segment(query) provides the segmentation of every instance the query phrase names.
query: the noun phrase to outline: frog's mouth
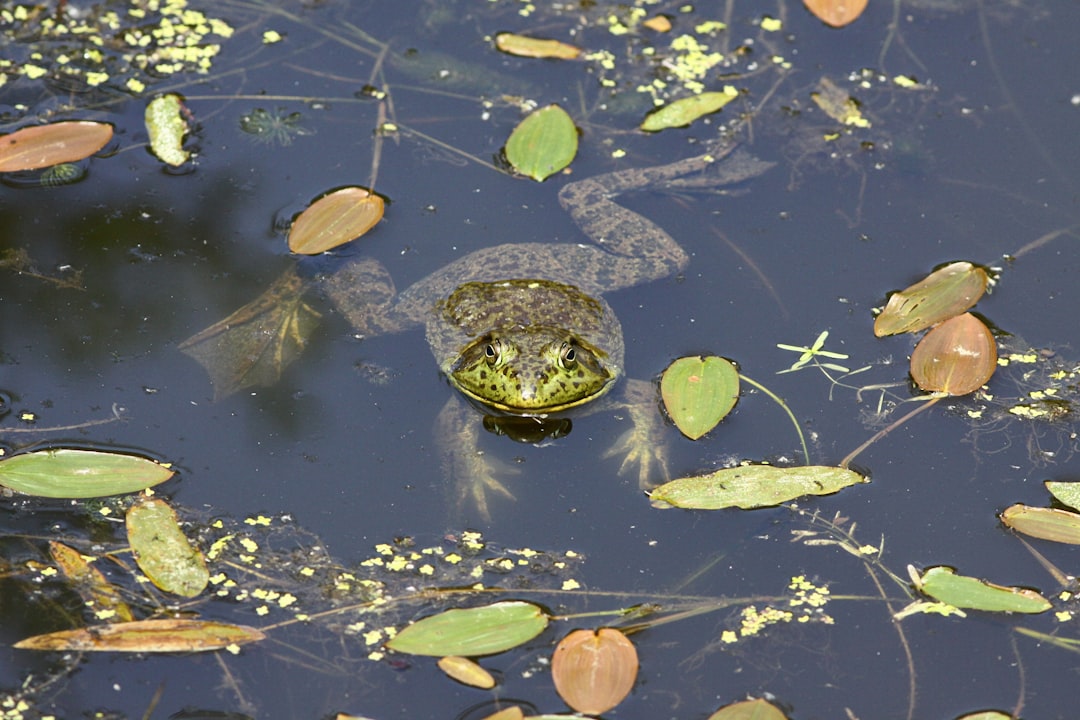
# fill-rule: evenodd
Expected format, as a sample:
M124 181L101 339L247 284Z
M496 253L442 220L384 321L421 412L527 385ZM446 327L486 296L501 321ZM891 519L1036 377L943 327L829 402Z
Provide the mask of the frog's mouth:
M618 369L608 367L604 361L605 355L581 339L568 334L559 328L514 328L512 332L490 333L475 340L463 349L447 374L449 381L469 399L485 408L516 415L543 415L565 411L597 399L609 390L618 376Z

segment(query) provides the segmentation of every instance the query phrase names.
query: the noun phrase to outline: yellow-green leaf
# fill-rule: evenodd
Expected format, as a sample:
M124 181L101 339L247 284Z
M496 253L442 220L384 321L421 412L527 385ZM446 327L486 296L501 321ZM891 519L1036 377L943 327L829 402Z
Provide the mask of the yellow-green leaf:
M312 203L294 219L288 237L289 250L299 254L312 255L322 253L351 241L365 234L383 218L385 205L383 199L365 188L353 186L334 191L319 198Z
M575 630L560 641L553 654L551 668L555 688L561 698L577 712L589 715L598 715L606 712L622 702L632 689L637 676L639 664L636 649L623 633L611 628L602 628L595 632L591 630Z
M1043 612L1051 608L1052 604L1036 591L1024 588L997 585L974 577L957 575L955 569L945 566L937 566L926 569L917 579L917 588L928 596L958 608L995 612L1012 612L1034 614Z
M984 323L968 312L939 324L927 333L914 349L910 361L910 371L913 379L918 387L927 392L944 392L955 397L975 391L989 381L997 366L997 350L994 338Z
M202 553L191 544L179 526L175 512L162 500L155 498L141 498L127 510L126 521L128 539L138 565L144 574L161 590L185 597L194 597L201 593L209 581L209 574Z
M511 134L506 144L504 151L508 163L518 173L541 181L567 167L576 155L578 144L578 133L572 119L561 107L553 104L535 111L521 121Z
M738 96L738 90L732 86L726 86L722 91L706 92L677 100L661 107L647 115L640 126L641 130L653 132L670 128L687 126L701 117L718 111Z
M800 466L783 468L767 465L748 465L724 469L703 476L680 478L655 488L650 494L653 504L659 507L672 506L687 509L712 510L733 507L748 509L774 506L806 495L827 495L852 485L868 482L867 478L849 469L827 466Z
M178 94L166 94L156 98L149 103L145 112L145 125L149 135L150 147L155 156L170 166L180 166L189 159L190 153L183 149L183 140L188 131L188 125L184 115L183 102Z
M905 289L892 294L883 310L874 321L874 334L879 337L907 332L917 332L959 315L974 306L985 292L989 279L986 270L969 262L953 262L936 270L922 280Z
M452 609L423 619L405 628L386 644L387 648L399 652L440 657L449 655L478 656L499 653L525 643L540 634L547 626L549 618L539 606L519 601L507 601L469 609Z
M1014 504L1005 509L1000 516L1002 523L1015 530L1029 536L1063 543L1080 545L1080 514L1060 509L1033 507L1021 504Z
M1080 482L1047 481L1043 484L1051 494L1060 502L1076 510L1080 510Z
M471 659L459 656L446 656L437 661L438 667L449 677L463 684L482 689L492 689L496 684L495 678L488 671Z
M690 439L696 440L714 428L735 406L739 395L739 375L737 369L726 359L716 356L679 358L666 369L661 379L661 395L666 410L678 429Z
M495 43L498 50L508 54L524 57L572 60L577 58L583 51L579 48L557 40L536 38L510 33L500 33L495 36Z
M261 631L251 627L218 622L187 619L155 619L95 626L55 632L31 637L16 643L14 648L51 651L167 653L211 651L262 640L266 637Z
M69 580L88 608L97 619L112 622L129 622L134 620L134 616L129 606L125 603L117 589L109 583L102 573L95 567L78 551L57 541L50 541L49 545L51 558Z
M0 461L0 485L21 493L44 497L77 499L109 496L135 492L154 486L170 478L175 472L153 460L131 455L76 449L52 449L20 454Z
M741 701L727 705L711 715L707 720L787 720L787 716L779 709L767 701L759 698Z
M86 158L101 150L113 137L113 128L111 124L87 121L63 121L45 125L28 127L0 137L0 172L12 172L38 169L65 163L72 163Z

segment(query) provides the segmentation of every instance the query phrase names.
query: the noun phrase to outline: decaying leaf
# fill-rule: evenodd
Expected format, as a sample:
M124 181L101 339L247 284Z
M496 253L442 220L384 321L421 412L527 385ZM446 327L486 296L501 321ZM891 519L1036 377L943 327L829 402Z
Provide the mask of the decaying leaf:
M871 123L862 114L857 101L827 77L822 77L819 81L817 91L811 94L811 100L830 117L843 125L865 128L870 127Z
M163 653L212 651L263 640L266 636L259 630L251 627L218 622L188 619L154 619L107 625L100 625L56 632L30 637L16 643L13 647L20 649L55 651Z
M969 262L962 261L950 263L936 270L921 281L891 295L885 307L875 320L873 333L878 337L908 332L917 332L959 315L974 306L985 293L989 280L986 270Z
M57 541L50 541L49 546L51 556L54 562L71 582L73 587L97 620L111 622L130 622L134 620L133 613L118 591L91 562L94 558L88 559L75 549Z
M188 131L188 125L182 100L179 95L169 93L158 97L151 101L146 108L144 121L149 137L150 149L162 162L175 167L183 164L189 159L190 153L183 149L183 140Z
M823 22L833 27L843 27L857 19L864 12L869 0L803 0L804 4L811 13Z
M552 677L556 690L564 701L577 712L589 715L599 715L617 706L631 691L637 676L639 664L636 649L623 633L610 627L597 630L575 630L560 641L553 654L551 666Z
M209 575L204 558L199 550L192 546L180 527L175 513L169 505L161 499L143 497L131 506L126 513L126 524L128 540L140 570L161 590L184 597L194 597L200 594L209 582Z
M701 117L718 111L737 97L739 93L735 87L729 85L720 91L706 92L680 99L663 106L647 115L640 125L640 129L649 132L656 132L664 129L687 126Z
M300 254L311 255L319 254L349 242L365 234L381 220L384 214L385 206L383 198L362 187L352 186L339 189L323 196L314 201L294 219L289 232L288 243L290 251Z
M74 499L112 496L141 491L171 478L175 472L164 465L138 456L80 449L58 448L19 454L0 460L0 485L21 493L42 497Z
M28 127L0 137L0 172L15 172L39 169L65 163L73 163L84 159L101 150L113 137L113 128L111 124L87 121L63 121L45 125Z
M510 33L500 33L495 36L496 48L502 52L512 55L524 57L572 60L580 56L582 49L557 40L536 38Z
M309 336L318 324L322 315L303 300L306 284L291 266L258 298L227 317L184 341L179 346L180 350L196 360L207 370L214 388L215 400L219 400L247 387L272 385L278 381L283 370L304 351Z
M989 381L997 366L997 350L994 338L984 323L969 312L948 320L933 328L916 346L910 360L910 371L913 379L920 389L929 392L942 392L955 396L963 395L975 391Z
M561 107L553 104L535 111L519 123L511 133L504 150L507 161L516 172L540 181L564 169L575 157L578 146L578 133L572 119Z

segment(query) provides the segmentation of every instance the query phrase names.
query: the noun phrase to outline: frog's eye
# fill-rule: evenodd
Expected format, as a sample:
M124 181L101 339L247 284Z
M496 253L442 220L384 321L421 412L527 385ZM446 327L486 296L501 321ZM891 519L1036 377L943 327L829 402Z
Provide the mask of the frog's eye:
M559 358L560 364L564 369L571 369L576 365L577 359L575 347L569 343L564 342L560 350L560 354Z
M484 350L485 359L488 364L492 366L498 364L503 354L503 350L504 350L502 342L496 338L485 345Z

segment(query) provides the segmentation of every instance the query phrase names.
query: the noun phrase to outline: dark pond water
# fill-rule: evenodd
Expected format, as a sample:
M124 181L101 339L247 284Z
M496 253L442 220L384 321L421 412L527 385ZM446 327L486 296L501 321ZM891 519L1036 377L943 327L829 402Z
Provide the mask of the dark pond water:
M291 266L307 279L360 252L380 259L402 287L472 250L510 241L583 241L555 199L565 177L536 183L512 179L460 154L490 161L520 117L501 92L564 105L584 130L574 178L688 156L715 133L715 121L646 138L632 131L642 114L599 110L597 65L513 59L492 51L488 37L502 30L533 32L615 52L626 87L651 81L651 63L633 59L643 45L667 43L650 31L616 37L596 23L603 14L543 9L523 18L524 4L477 2L206 3L205 10L236 27L208 74L159 78L151 89L182 92L195 123L193 164L170 173L145 149L144 98L11 78L0 93L9 131L44 113L114 122L116 154L88 161L85 181L56 187L11 177L0 190L0 249L25 249L31 265L3 270L0 298L0 388L5 395L4 440L9 448L66 445L135 451L176 464L180 474L158 490L198 527L215 518L260 540L261 573L228 569L245 590L287 585L313 613L347 601L328 584L307 587L293 571L302 558L352 568L396 537L452 549L448 536L475 527L499 547L581 552L587 559L571 573L586 589L557 595L562 575L487 577L566 614L687 598L766 598L783 595L792 577L803 575L839 596L824 608L834 623L788 623L726 645L721 633L738 629L743 603L635 634L643 668L633 694L615 713L624 718L694 718L749 695L773 697L793 718L948 718L986 707L1041 718L1072 718L1077 655L1016 634L1016 626L1078 638L1076 621L970 613L966 619L914 615L897 628L862 562L838 547L801 544L796 533L825 530L788 509L699 513L655 510L604 452L627 427L615 412L577 418L571 435L541 448L485 437L485 450L521 471L508 479L517 501L494 500L494 519L454 514L432 435L432 422L449 395L420 332L360 340L315 292L307 298L324 316L304 352L272 386L249 388L217 401L204 369L177 349L180 342L250 302ZM758 3L731 3L730 14L660 5L686 33L698 22L724 16L732 28L710 42L752 49L725 80L710 72L707 87L732 83L747 94L717 118L757 109L747 149L777 166L736 193L685 197L639 192L624 202L664 226L693 257L684 275L611 295L626 335L628 375L654 379L672 359L686 354L721 353L785 399L812 440L811 461L833 465L883 424L875 415L882 392L835 388L815 369L776 376L798 358L775 344L808 344L828 329L827 349L848 354L852 386L891 383L884 407L906 397L908 338L874 339L871 309L942 262L965 259L1006 268L978 311L998 328L1071 359L1077 341L1077 131L1080 91L1077 3L990 2L960 8L876 1L850 29L830 31L793 2L768 7L784 30L764 33ZM319 717L338 711L374 717L482 717L493 694L456 685L423 658L370 659L361 632L476 599L404 602L403 609L284 627L237 655L61 656L8 649L23 637L87 622L76 594L24 567L47 560L45 539L62 538L91 554L124 546L122 527L80 504L8 500L2 518L11 580L4 585L0 687L13 698L27 681L28 717L102 712L104 717L169 717L190 707L271 717ZM1057 593L1057 584L994 515L1010 503L1048 504L1042 480L1075 478L1073 426L967 419L970 403L924 413L857 458L872 483L798 505L854 529L855 544L884 545L883 565L906 581L906 566L949 564L966 574ZM368 236L326 258L300 260L288 253L282 228L310 200L333 187L370 182L379 103L359 92L368 83L388 89L400 134L383 142L375 188L390 200L385 220ZM759 393L745 392L735 413L705 439L691 443L667 427L671 472L684 475L744 459L799 460L799 443L784 413ZM543 661L568 628L614 621L603 618L558 623L525 648L483 661L503 679L497 695L561 712ZM874 127L822 141L835 127L809 97L824 76L859 98ZM176 607L261 628L293 615L232 594ZM261 143L241 130L241 118L260 108L280 119L298 112L301 132ZM393 594L408 597L413 586L466 584L461 577L387 576ZM475 64L461 84L438 79L437 53ZM1074 572L1076 552L1042 542L1038 550L1066 573ZM7 25L4 41L21 64L33 49ZM996 376L989 389L999 396L1018 394L1018 374ZM1067 231L1009 263L1002 259L1046 234ZM51 432L31 431L108 419L117 407L124 421ZM373 75L379 48L364 36L389 42L393 56ZM877 569L894 611L908 599ZM66 277L80 270L82 290L62 287L39 275ZM274 518L272 531L241 523L260 514ZM919 89L900 89L893 76L917 77ZM263 45L266 29L285 34L283 43ZM141 589L139 613L154 611Z

